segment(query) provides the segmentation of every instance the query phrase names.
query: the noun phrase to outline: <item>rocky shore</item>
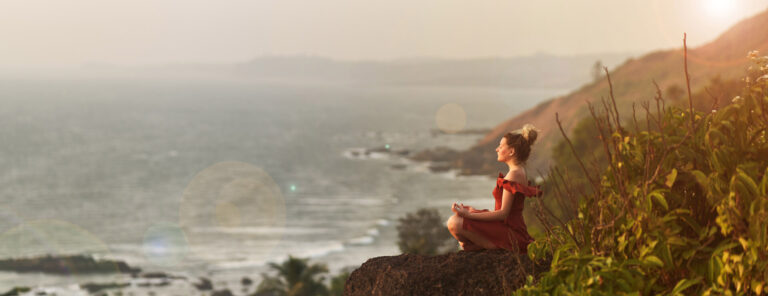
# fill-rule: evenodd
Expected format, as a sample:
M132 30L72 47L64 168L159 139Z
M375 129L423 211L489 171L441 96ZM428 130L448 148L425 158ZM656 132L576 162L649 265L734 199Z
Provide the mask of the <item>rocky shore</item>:
M129 266L127 263L121 261L103 260L97 260L89 256L74 255L70 256L49 256L25 258L0 259L0 271L25 272L36 272L66 275L96 273L129 273L133 274L141 272L141 269Z

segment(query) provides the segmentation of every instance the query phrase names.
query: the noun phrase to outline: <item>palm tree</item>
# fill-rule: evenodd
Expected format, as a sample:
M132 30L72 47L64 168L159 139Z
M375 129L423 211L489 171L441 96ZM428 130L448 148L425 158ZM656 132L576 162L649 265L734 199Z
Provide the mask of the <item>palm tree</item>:
M328 295L328 290L323 282L325 278L322 274L327 273L328 270L325 264L309 264L308 259L296 258L289 255L288 259L280 264L270 262L269 266L278 273L275 277L262 272L262 280L253 296L303 296Z

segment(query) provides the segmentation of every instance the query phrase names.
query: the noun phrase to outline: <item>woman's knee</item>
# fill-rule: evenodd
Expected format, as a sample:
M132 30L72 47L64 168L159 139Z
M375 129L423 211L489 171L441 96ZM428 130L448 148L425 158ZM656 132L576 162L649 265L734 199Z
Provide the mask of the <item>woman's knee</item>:
M463 218L457 215L453 215L446 221L446 225L449 231L453 232L457 232L461 229L462 223Z

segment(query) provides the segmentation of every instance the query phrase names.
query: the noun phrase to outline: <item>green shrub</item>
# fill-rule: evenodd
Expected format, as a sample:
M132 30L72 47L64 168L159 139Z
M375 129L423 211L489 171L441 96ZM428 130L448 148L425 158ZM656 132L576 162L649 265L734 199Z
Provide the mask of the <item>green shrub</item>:
M254 295L268 295L301 296L328 295L328 289L324 284L325 274L329 272L325 264L309 264L308 259L296 258L289 255L289 258L280 264L270 263L270 267L276 272L276 276L272 276L265 273L262 274L262 280L257 289Z
M725 107L707 112L697 112L688 108L664 107L659 89L655 106L645 105L646 113L640 124L623 122L610 108L601 108L606 112L593 112L594 132L599 135L605 164L599 171L582 162L578 166L586 180L581 183L590 189L577 198L576 218L547 229L547 236L528 247L531 258L552 257L551 270L537 280L531 278L525 287L516 291L517 295L554 295L585 294L604 295L627 294L711 295L716 294L734 295L765 294L768 280L768 58L751 53L750 58L757 64L744 80L747 87ZM568 181L560 179L551 186L559 186L563 195L574 193L564 190Z
M398 232L398 245L402 253L431 255L435 255L439 253L454 241L454 240L444 223L437 210L423 208L414 213L409 213L404 217L399 219Z

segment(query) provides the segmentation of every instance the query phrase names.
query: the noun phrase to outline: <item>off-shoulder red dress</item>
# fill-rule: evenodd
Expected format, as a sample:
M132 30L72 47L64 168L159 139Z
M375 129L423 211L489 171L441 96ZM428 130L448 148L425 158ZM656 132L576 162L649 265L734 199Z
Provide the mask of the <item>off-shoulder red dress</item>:
M466 230L481 234L495 244L497 247L522 253L527 253L527 246L535 240L529 235L522 214L524 206L524 200L526 196L540 196L542 192L538 187L528 185L528 186L504 179L504 175L499 173L496 186L492 193L495 200L495 210L501 210L503 189L511 192L513 196L512 207L510 212L504 221L483 221L464 218L462 228ZM490 210L475 210L471 212L487 212Z

